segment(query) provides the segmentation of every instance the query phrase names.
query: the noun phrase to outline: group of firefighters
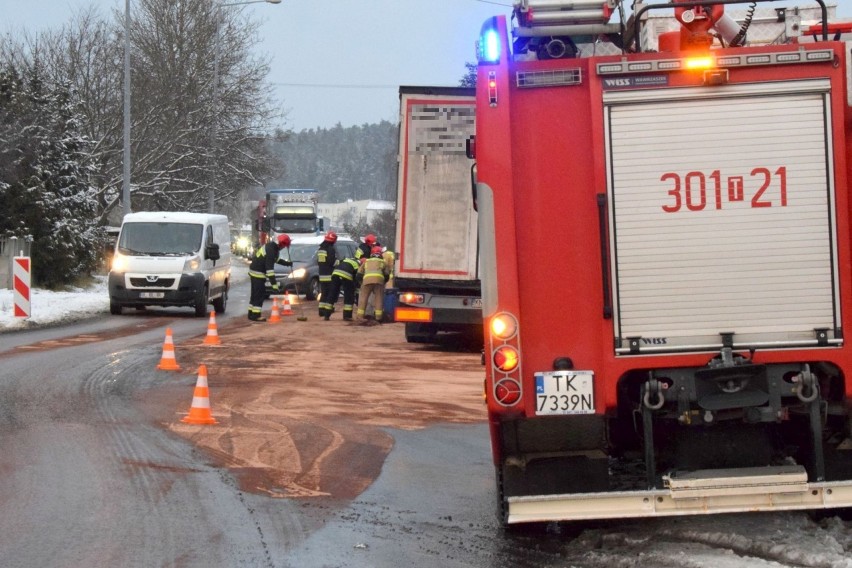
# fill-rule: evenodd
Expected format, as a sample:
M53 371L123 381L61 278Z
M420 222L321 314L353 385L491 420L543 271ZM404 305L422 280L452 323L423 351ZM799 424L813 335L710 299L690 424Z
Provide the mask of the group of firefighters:
M318 248L317 257L321 290L318 308L320 317L329 320L334 311L334 307L342 292L343 300L343 320L366 325L375 325L381 323L384 311L385 286L393 284L394 254L379 243L375 235L369 234L363 237L353 256L341 259L337 258L335 246L338 237L335 232L328 230ZM275 263L292 267L292 262L279 257L280 250L290 247L291 240L288 235L282 234L257 250L249 266L251 292L248 310L248 320L261 322L267 320L262 315L262 306L266 295L265 281L269 280L272 286L272 294L278 294L280 289L274 271ZM359 290L358 305L353 318L356 286ZM371 300L373 307L373 317L367 316L367 306Z

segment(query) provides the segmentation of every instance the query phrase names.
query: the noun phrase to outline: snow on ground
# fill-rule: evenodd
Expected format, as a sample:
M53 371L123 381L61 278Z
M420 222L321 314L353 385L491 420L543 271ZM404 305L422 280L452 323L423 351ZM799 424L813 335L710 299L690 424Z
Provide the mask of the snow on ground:
M14 317L14 302L12 290L0 289L0 332L25 329L79 319L101 313L109 313L109 301L106 275L98 275L91 286L85 289L71 288L67 291L57 292L35 288L31 289L31 318Z

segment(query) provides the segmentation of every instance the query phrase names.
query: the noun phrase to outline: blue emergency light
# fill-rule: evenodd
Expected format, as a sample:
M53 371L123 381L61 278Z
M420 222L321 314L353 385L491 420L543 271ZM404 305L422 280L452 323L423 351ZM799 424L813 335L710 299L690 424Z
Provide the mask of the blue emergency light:
M496 26L496 19L491 19L483 25L480 35L478 49L478 57L480 63L495 63L499 62L501 53L501 48L499 35Z

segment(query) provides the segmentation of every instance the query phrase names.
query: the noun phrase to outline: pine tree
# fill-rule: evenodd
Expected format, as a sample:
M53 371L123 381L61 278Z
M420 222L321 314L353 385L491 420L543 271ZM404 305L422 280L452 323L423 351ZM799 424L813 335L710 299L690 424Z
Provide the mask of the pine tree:
M49 287L56 287L88 274L96 267L103 249L103 233L97 226L97 205L94 189L88 181L91 170L88 142L80 133L80 122L67 87L51 85L44 81L36 66L30 69L25 77L13 68L0 69L0 140L4 141L0 150L0 207L6 214L0 218L0 235L32 239L33 284Z

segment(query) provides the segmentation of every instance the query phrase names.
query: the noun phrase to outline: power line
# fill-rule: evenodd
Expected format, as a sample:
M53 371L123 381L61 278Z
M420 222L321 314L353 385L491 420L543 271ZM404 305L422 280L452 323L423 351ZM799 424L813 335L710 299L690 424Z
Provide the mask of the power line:
M310 83L289 83L271 82L270 85L282 87L298 87L338 89L398 89L400 85L367 85L345 84L332 84Z

